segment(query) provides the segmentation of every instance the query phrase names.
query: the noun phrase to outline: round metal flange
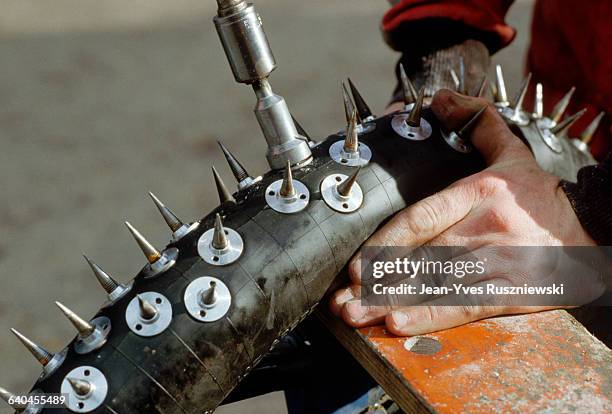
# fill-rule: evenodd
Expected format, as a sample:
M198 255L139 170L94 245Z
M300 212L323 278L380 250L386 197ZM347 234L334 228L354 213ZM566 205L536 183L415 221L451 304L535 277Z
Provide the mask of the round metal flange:
M429 122L423 118L420 119L420 127L414 127L410 126L405 122L409 117L409 113L401 113L393 116L391 123L393 130L402 137L410 140L421 141L430 137L432 133L432 128Z
M59 352L54 354L53 358L43 367L43 371L40 376L39 381L47 378L57 370L61 366L65 359L69 349L65 348Z
M188 224L184 224L174 232L173 231L171 242L175 242L179 240L186 235L194 230L199 227L199 222L193 222L195 223Z
M363 191L357 182L354 184L348 197L344 197L338 193L337 186L345 181L349 176L342 174L333 174L326 177L321 183L321 194L326 204L335 211L342 213L348 213L353 212L360 208L363 202Z
M198 241L197 247L200 257L206 262L212 265L218 266L222 266L230 264L236 261L241 255L244 248L244 244L242 238L239 233L232 229L224 226L225 233L228 241L228 245L224 250L215 249L212 244L214 236L214 229L210 229L201 235Z
M71 411L79 413L86 413L94 410L102 405L107 395L108 387L107 381L103 373L95 367L89 366L81 366L70 371L64 378L61 385L61 393L67 396L65 406ZM89 383L90 389L88 393L84 395L77 394L68 380L68 378L81 380Z
M556 135L552 133L550 129L543 129L537 128L540 136L543 141L553 152L557 153L561 153L563 149L560 140L556 136Z
M171 323L173 314L172 310L172 306L169 300L161 294L156 292L143 292L138 295L154 306L158 313L151 319L144 319L141 315L139 301L137 295L132 299L127 307L125 317L127 325L132 332L143 337L150 337L162 333Z
M282 180L278 180L270 184L266 189L265 198L268 205L277 212L288 214L299 212L307 207L310 199L310 193L307 187L299 181L294 179L293 182L293 186L295 190L295 197L282 197L280 194L280 190L282 186Z
M170 269L176 262L178 258L179 250L173 247L167 249L162 252L161 256L158 260L153 263L146 266L144 270L145 277L149 278L157 275Z
M589 146L585 143L579 139L575 139L575 138L571 140L572 144L579 150L585 153L590 155L590 153Z
M444 139L450 147L459 152L464 154L471 153L474 149L473 145L470 142L466 141L454 132L447 133L441 130L441 134Z
M337 164L348 166L363 166L368 164L372 157L372 151L367 145L361 142L358 143L358 151L353 153L344 151L344 141L341 140L336 142L329 147L329 155Z
M93 333L86 337L78 336L74 344L75 351L79 354L86 354L102 347L106 343L111 331L111 322L109 318L102 316L89 321L95 328Z
M122 284L121 284L114 290L108 294L108 300L103 306L103 307L107 307L111 305L130 291L133 285L133 280L124 285Z
M530 123L530 119L529 115L525 112L521 110L517 111L510 107L504 107L500 112L502 116L516 124L520 126L525 126Z
M192 281L187 287L184 294L184 302L186 309L191 316L195 319L202 322L212 322L221 319L229 310L231 303L231 295L227 286L219 279L209 276L204 276ZM204 303L203 296L211 287L215 289L214 301L209 304Z
M556 123L551 119L547 117L543 117L536 120L536 124L538 128L542 130L546 129L550 129L556 125Z

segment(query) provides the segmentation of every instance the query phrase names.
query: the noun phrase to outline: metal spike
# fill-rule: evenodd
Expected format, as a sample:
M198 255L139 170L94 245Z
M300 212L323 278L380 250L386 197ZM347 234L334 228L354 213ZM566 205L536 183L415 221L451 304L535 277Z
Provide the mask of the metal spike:
M85 320L81 318L76 314L68 308L59 302L57 300L55 303L76 329L81 337L86 337L90 335L95 331L95 327Z
M354 102L360 118L363 120L373 116L373 114L371 110L354 84L350 78L348 78L349 87L350 87Z
M213 248L219 250L223 250L227 248L229 244L222 222L220 215L217 213L215 217L213 237L211 242Z
M485 74L481 81L481 82L474 95L476 97L483 97L485 94L488 84L488 76Z
M175 232L183 226L183 222L168 208L150 191L149 194L160 213L172 232Z
M538 119L539 119L543 118L544 114L544 103L543 86L541 83L537 83L536 86L535 98L533 116Z
M358 144L359 146L358 140L357 121L356 119L357 115L354 109L349 121L345 138L343 148L346 153L356 153L358 150Z
M23 335L15 329L11 329L12 333L19 339L32 355L45 367L52 359L54 355L32 341Z
M449 72L456 90L458 93L460 90L460 82L461 84L459 77L455 71L455 70L451 68Z
M301 136L305 137L308 141L312 142L313 141L309 134L308 134L302 126L296 119L292 114L291 116L297 131Z
M290 162L288 161L285 169L284 176L281 187L279 193L281 197L289 198L295 196L295 192Z
M421 114L423 103L425 90L423 86L419 91L419 93L416 102L415 101L414 106L408 116L406 122L409 126L414 127L420 127L421 119Z
M349 122L353 112L355 111L355 107L354 106L347 88L345 83L343 81L342 84L342 94L343 100L346 119L347 123Z
M605 114L605 111L600 112L580 135L580 140L586 144L590 143L593 137Z
M126 221L125 224L128 229L140 247L147 259L150 264L155 263L161 256L160 252L145 239L130 223Z
M530 72L525 79L517 97L514 103L514 108L515 114L518 114L522 109L523 105L529 86L532 76Z
M238 182L240 182L250 177L249 173L245 169L236 158L225 146L221 141L217 141L217 142L223 153L225 157L234 176Z
M8 402L10 401L14 401L16 395L14 394L2 387L0 387L0 398L6 402L12 409L17 411L18 412L22 412L27 408L27 404L23 404L15 402Z
M564 96L554 107L551 113L550 118L553 122L557 123L560 122L567 108L576 89L575 87L572 87Z
M212 170L215 182L221 205L227 203L231 203L235 204L236 202L235 198L232 195L223 182L220 176L213 165Z
M143 319L148 320L152 319L156 317L158 313L156 307L149 302L140 295L137 295L140 310L140 314Z
M201 299L203 304L206 305L212 305L216 302L217 298L216 289L216 285L211 282L210 287L203 292L202 291Z
M476 123L486 110L488 106L484 106L474 115L469 119L466 123L457 133L458 136L465 140L469 140L469 135Z
M116 290L120 285L119 283L110 276L100 267L94 262L85 255L83 256L89 265L98 281L107 293L109 294Z
M495 102L506 105L508 104L508 100L506 88L502 69L500 65L496 65L496 81L495 88L496 92L495 97Z
M400 63L399 67L400 71L400 76L403 94L404 96L404 103L406 106L411 104L415 102L417 98L417 93L412 83L406 73L404 66Z
M355 172L344 181L342 183L338 184L337 188L338 194L339 194L343 197L349 197L351 193L351 191L356 181L358 175L361 170L361 166L355 170Z
M564 120L550 129L550 132L556 135L561 136L565 136L573 124L581 117L586 113L587 109L582 109L582 110Z
M76 394L81 396L85 396L89 394L92 389L92 384L88 381L76 378L65 378L69 383Z

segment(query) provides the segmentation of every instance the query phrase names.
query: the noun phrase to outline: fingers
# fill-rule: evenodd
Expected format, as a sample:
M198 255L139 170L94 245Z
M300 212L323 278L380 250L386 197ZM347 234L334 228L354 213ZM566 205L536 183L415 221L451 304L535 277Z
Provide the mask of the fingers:
M380 324L384 321L386 316L390 311L390 309L384 306L362 306L360 299L355 299L347 302L343 307L341 313L342 319L349 325L355 327L361 327Z
M484 157L489 166L505 157L512 155L516 156L518 151L522 156L529 156L530 152L524 144L512 133L496 110L485 99L466 96L449 90L440 90L434 96L431 107L433 111L445 128L450 131L457 131L466 124L468 120L484 107L487 106L486 111L480 116L471 132L471 141Z
M339 316L341 315L344 304L356 298L360 297L360 285L351 285L347 287L340 289L334 293L330 299L329 305L331 310L334 315Z

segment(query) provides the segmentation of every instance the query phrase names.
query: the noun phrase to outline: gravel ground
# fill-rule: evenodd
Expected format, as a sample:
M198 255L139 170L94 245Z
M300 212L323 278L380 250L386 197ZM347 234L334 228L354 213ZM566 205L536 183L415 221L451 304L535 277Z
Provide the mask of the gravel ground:
M185 219L200 217L217 203L209 166L216 165L228 182L233 182L214 141L222 138L254 174L266 171L265 145L252 114L255 99L250 89L234 83L211 22L216 2L200 0L105 0L0 0L0 144L0 192L0 282L4 290L0 295L0 384L19 393L28 390L40 369L7 330L16 327L51 350L61 349L74 333L52 303L58 299L83 315L92 315L104 298L80 255L84 251L120 280L129 280L143 264L143 257L121 223L127 218L159 247L165 243L169 234L145 192L151 189ZM270 80L275 90L285 96L294 114L315 138L337 130L344 123L338 83L347 75L353 77L372 106L381 113L394 83L391 73L397 56L382 43L378 22L386 7L384 0L257 0L279 67ZM504 63L510 87L520 84L532 0L518 0L508 18L521 33L516 42L495 58ZM283 395L277 393L217 410L222 413L285 413ZM10 412L3 405L0 412Z

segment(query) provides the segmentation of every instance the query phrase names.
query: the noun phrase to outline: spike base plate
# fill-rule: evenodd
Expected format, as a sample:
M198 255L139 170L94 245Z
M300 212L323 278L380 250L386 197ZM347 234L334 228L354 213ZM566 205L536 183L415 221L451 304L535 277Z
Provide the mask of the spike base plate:
M86 354L100 348L106 343L111 331L111 322L109 318L102 316L89 321L95 328L94 332L87 337L77 337L74 344L75 351L79 354Z
M590 153L588 145L584 142L578 139L572 139L571 141L574 146L579 150L585 153L590 155Z
M144 270L145 277L150 278L155 276L170 269L176 262L178 258L179 250L176 248L168 248L162 252L161 256L158 260L153 263L146 266Z
M337 141L329 147L329 155L335 162L341 165L355 167L367 165L372 157L372 151L367 145L361 142L358 143L358 151L355 153L349 153L344 150L344 141Z
M186 235L197 228L198 228L199 224L199 222L193 222L195 223L188 224L184 224L174 232L172 234L171 242L175 242L179 240Z
M459 152L464 154L471 153L474 149L473 145L463 139L458 135L454 132L447 133L441 130L441 134L444 139L450 147Z
M358 135L364 135L372 132L376 130L376 125L374 122L370 122L376 118L373 117L369 117L366 119L364 119L362 123L357 125L356 131ZM346 130L344 129L339 131L338 131L337 135L340 136L345 136L346 134Z
M78 413L85 413L93 411L102 405L106 397L108 389L108 383L103 373L95 367L89 366L81 366L70 371L64 378L61 385L61 393L67 396L65 404L70 411ZM77 394L68 380L68 378L86 381L91 384L91 389L89 393L83 396Z
M530 123L530 119L529 115L525 112L521 110L517 111L510 107L505 107L500 110L502 116L520 126L526 126Z
M193 318L201 322L213 322L218 320L225 316L231 305L231 295L227 286L219 279L209 276L203 276L191 282L186 289L184 295L184 303L187 311ZM214 286L216 296L214 303L207 305L202 302L201 298L204 292Z
M223 250L216 249L211 245L214 237L214 229L209 229L199 238L197 247L199 255L206 263L217 266L222 266L230 264L238 260L242 253L244 248L244 244L242 238L238 232L230 228L224 227L229 246Z
M171 303L166 297L159 293L155 292L144 292L139 294L142 298L152 304L157 309L157 315L153 318L148 320L141 317L139 301L137 295L131 300L126 310L125 316L126 322L130 330L139 336L145 337L149 337L157 335L163 332L171 324L173 313Z
M406 123L409 117L409 113L401 113L394 116L391 123L394 131L400 136L407 139L415 141L422 141L430 137L432 133L432 128L430 123L425 118L421 118L419 127L412 127Z
M265 195L266 203L275 211L286 214L292 214L304 210L308 205L310 197L310 193L307 187L299 181L294 179L293 181L293 185L295 192L295 196L290 198L280 197L280 191L282 186L283 180L277 180L270 184L266 189Z
M363 191L357 182L354 184L348 197L342 197L337 190L338 185L346 181L349 177L343 174L333 174L326 177L321 183L321 194L325 203L334 210L341 213L350 213L359 209L363 202Z

